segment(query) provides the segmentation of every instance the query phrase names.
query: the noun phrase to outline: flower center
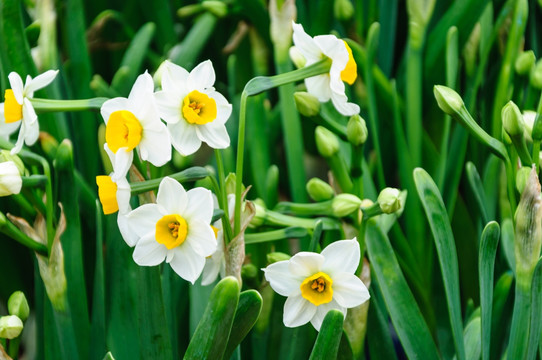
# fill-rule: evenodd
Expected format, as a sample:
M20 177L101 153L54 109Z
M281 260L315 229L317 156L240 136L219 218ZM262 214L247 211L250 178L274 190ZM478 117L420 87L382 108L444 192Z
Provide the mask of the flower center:
M191 124L195 124L202 125L211 122L216 119L217 113L217 108L215 100L211 98L207 95L196 90L194 90L187 95L183 100L182 113L185 120Z
M119 210L118 204L116 196L117 188L117 183L113 182L110 176L96 176L96 182L98 186L98 191L99 199L102 205L103 210L106 215L114 213Z
M127 151L132 151L141 141L143 129L139 121L134 114L126 110L114 111L110 116L106 126L106 142L113 153L116 153L120 148L127 147Z
M323 304L328 303L332 300L333 294L332 285L333 281L328 275L322 272L318 272L318 273L306 278L302 283L300 287L302 296L314 305L318 306Z
M347 43L343 41L345 45L349 55L347 64L341 73L341 80L351 85L353 84L357 77L357 66L355 61L353 57L352 51L348 44Z
M22 119L23 115L22 106L23 105L18 103L14 95L13 90L7 89L5 92L5 100L4 109L5 123L13 123Z
M185 241L187 234L188 230L188 226L186 220L178 214L164 215L156 224L156 229L155 236L157 242L166 246L170 250L181 245Z

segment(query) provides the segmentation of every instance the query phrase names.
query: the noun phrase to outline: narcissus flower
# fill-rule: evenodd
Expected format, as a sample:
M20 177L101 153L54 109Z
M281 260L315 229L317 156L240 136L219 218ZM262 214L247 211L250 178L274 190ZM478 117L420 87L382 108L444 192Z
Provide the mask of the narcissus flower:
M353 58L352 51L345 41L339 39L333 35L321 35L313 37L309 36L304 30L302 25L293 23L293 41L295 46L305 58L305 66L311 65L323 59L328 58L332 61L329 73L316 76L305 79L306 88L309 93L317 97L322 103L331 100L338 112L346 116L351 116L359 113L360 109L358 105L353 103L349 103L346 95L344 82L352 85L357 77L357 66Z
M161 118L166 121L174 148L183 155L190 155L199 149L202 141L206 143L213 148L225 148L229 146L230 140L224 124L231 115L232 107L224 97L214 89L215 73L211 61L207 60L201 63L190 72L179 66L167 61L164 65L161 82L162 90L154 94Z
M131 211L130 202L131 189L126 177L128 169L121 166L127 164L114 165L117 161L117 156L104 143L104 148L116 170L109 175L101 175L96 177L96 182L98 186L98 194L105 215L117 212L124 215ZM131 156L129 156L129 164L132 161ZM127 149L121 147L121 151Z
M359 264L360 258L360 249L356 238L349 240L343 240L335 242L326 247L320 254L309 252L302 252L298 253L288 260L276 262L263 269L266 277L274 291L283 296L288 296L284 306L283 321L286 327L295 327L303 325L310 321L316 330L320 329L323 319L329 310L336 309L346 314L346 309L359 306L371 297L366 287L363 283L354 273Z
M8 161L0 163L0 196L7 196L20 193L22 186L22 180L21 175L17 166L13 161Z
M33 79L31 76L27 76L24 86L22 79L17 73L11 72L8 76L11 88L5 91L5 102L0 105L0 137L7 139L12 132L16 131L20 127L19 135L14 148L10 151L14 155L21 150L24 143L31 147L37 140L39 133L39 125L37 115L30 101L34 97L34 92L50 84L58 74L58 70L49 70Z
M169 177L165 177L160 184L156 204L145 204L130 212L127 217L127 223L132 233L123 235L127 243L135 243L133 258L138 265L145 266L152 266L157 265L165 261L170 264L175 272L184 279L193 283L200 276L204 266L206 257L211 255L216 251L217 243L215 234L210 224L213 213L213 202L211 192L203 188L195 188L187 192L181 184ZM125 237L134 235L134 239L128 239Z
M130 167L133 157L132 151L137 147L142 159L150 162L156 166L162 166L171 159L171 145L166 127L160 120L153 97L154 87L152 77L146 72L138 77L132 88L128 98L119 97L108 100L101 106L101 114L106 124L106 143L108 147L116 156L117 160L113 165L116 172L120 172L117 167L125 169Z

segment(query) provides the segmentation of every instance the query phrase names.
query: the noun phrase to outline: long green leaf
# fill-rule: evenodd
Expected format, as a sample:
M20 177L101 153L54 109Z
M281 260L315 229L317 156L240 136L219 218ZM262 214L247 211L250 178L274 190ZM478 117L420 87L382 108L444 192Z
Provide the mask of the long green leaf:
M480 315L474 317L470 320L465 328L464 333L464 343L466 354L466 359L473 360L477 360L480 358L481 348L481 324Z
M341 341L344 316L342 312L338 310L330 310L326 315L324 319L319 333L310 356L309 360L317 360L336 359L339 348L339 345Z
M458 359L465 359L465 352L462 333L463 328L461 316L461 312L459 286L459 275L456 249L453 235L447 213L441 196L437 186L426 171L420 168L414 169L414 178L419 196L428 219L435 242L443 278L453 335Z
M482 360L488 360L490 357L491 329L491 322L493 299L494 267L497 248L500 232L499 224L495 222L489 222L483 230L480 244L478 265L480 289L481 325L482 353Z
M529 335L528 345L526 359L530 360L535 359L539 342L542 334L542 259L539 259L533 275L531 294L531 313Z
M486 202L484 190L479 174L474 164L469 161L466 165L466 171L469 184L474 195L474 198L479 208L482 218L483 223L487 223L489 221L489 217L485 207Z
M439 359L439 354L428 328L402 273L388 239L381 231L373 220L368 221L366 236L366 242L370 261L383 294L393 324L400 340L408 357L412 359Z

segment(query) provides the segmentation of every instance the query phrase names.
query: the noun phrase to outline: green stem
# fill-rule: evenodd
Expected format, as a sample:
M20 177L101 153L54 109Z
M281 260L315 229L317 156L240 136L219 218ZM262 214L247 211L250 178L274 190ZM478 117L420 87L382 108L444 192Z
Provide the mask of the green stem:
M337 153L326 159L337 181L343 192L350 193L352 190L353 185L349 175L349 173L343 158Z
M222 154L221 150L215 148L215 156L217 164L217 169L219 177L219 185L217 193L220 199L222 209L224 212L224 216L222 217L222 221L223 229L225 229L226 235L226 245L233 239L232 235L232 231L230 223L230 219L228 202L226 190L225 179L225 174L223 161Z
M282 229L259 233L245 234L245 244L253 244L266 242L279 240L291 238L301 238L307 235L308 233L306 228L298 226L293 226Z
M108 98L102 97L87 99L75 100L57 100L36 98L30 99L31 102L37 114L52 112L77 111L99 110L102 106L104 102L108 100Z
M265 219L265 224L270 225L278 226L295 227L302 227L308 229L313 229L316 225L319 220L323 222L324 228L325 230L338 229L340 228L340 223L334 219L328 218L320 218L312 219L300 218L292 216L282 214L271 210L266 210Z
M517 279L516 282L515 298L509 344L507 354L507 359L524 359L528 341L531 299L531 288L522 284L522 279ZM521 273L516 275L520 277Z
M512 214L515 214L517 204L516 200L515 189L514 183L515 185L515 179L514 170L511 163L508 157L505 161L507 188L508 196L510 204Z
M332 204L333 200L324 201L315 203L304 203L284 202L280 202L273 210L283 213L290 213L299 216L308 216L323 215L328 216L333 215Z
M191 181L195 181L210 176L206 168L200 167L192 167L182 171L168 176L180 182L181 183ZM131 190L131 195L137 195L149 191L157 189L164 177L157 178L140 182L130 183Z
M41 186L46 184L48 179L45 175L33 175L29 176L23 176L22 179L22 183L24 187L36 187Z
M413 46L412 42L410 39L407 52L407 70L406 75L407 81L406 97L407 119L407 138L411 156L412 166L421 166L421 161L422 131L423 132L421 111L422 103L422 85L421 81L422 65L422 49Z
M21 337L22 336L17 336L19 337L10 340L9 343L8 350L8 354L12 359L16 359L18 358L19 348Z

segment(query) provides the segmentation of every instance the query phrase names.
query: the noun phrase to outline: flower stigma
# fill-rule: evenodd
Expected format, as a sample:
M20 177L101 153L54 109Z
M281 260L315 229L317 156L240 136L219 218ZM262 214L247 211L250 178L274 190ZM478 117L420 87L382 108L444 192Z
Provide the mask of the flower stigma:
M5 123L13 123L22 119L23 115L22 104L18 103L13 92L10 88L5 91L5 102L4 109Z
M126 147L128 152L133 150L140 142L142 137L142 131L143 129L139 121L134 114L126 110L120 110L112 113L110 116L106 126L106 142L113 153L115 153L121 148Z
M156 232L155 234L157 242L166 246L170 250L179 246L184 242L187 236L188 228L187 222L184 218L177 214L163 216L156 224Z
M118 204L116 196L117 188L117 183L113 182L110 176L104 176L96 176L96 182L98 186L98 191L99 199L102 205L103 210L105 215L116 213L119 209Z
M353 84L357 77L357 65L353 57L352 51L348 44L344 41L343 41L345 45L348 52L348 61L344 69L342 70L341 75L341 80L351 85Z
M302 283L300 287L302 296L307 300L313 304L317 306L328 303L332 300L333 294L332 284L333 282L331 278L326 274L322 272L318 272L318 273L306 278Z
M201 125L209 123L216 119L217 115L217 108L215 100L211 98L207 95L196 90L192 90L183 100L182 113L187 122L191 124L196 124Z

